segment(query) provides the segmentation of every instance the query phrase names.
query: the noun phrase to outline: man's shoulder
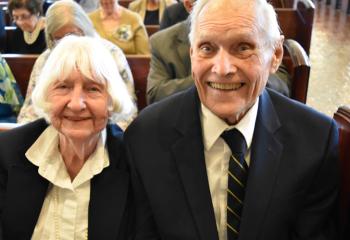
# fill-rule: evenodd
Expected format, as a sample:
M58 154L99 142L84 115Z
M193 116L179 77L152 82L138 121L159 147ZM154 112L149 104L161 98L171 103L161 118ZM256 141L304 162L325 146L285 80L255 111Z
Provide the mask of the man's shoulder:
M190 104L194 106L195 93L194 95L195 89L192 87L188 89L174 94L165 98L160 101L153 103L142 110L136 118L130 125L127 129L126 133L131 129L132 129L136 126L143 126L143 128L155 129L159 127L159 123L162 123L162 125L172 125L176 121L178 114L191 114L194 112L186 112L184 106L186 106L186 110Z
M332 118L310 107L303 103L291 99L280 94L273 90L268 89L267 92L271 100L275 110L279 116L280 120L283 122L293 123L302 127L305 126L309 126L313 125L316 127L317 124L324 125L329 125L333 122Z
M163 47L164 45L165 44L171 44L170 40L178 38L180 33L183 34L183 31L186 31L186 22L184 21L176 24L167 28L157 32L150 37L150 41L152 45L154 45L161 44Z

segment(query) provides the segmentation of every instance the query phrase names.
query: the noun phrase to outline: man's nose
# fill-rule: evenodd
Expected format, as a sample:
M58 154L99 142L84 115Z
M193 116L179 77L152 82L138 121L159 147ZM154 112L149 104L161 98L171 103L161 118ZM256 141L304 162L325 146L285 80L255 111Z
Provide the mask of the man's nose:
M224 50L219 50L214 58L214 61L212 71L217 74L221 76L226 76L235 73L237 70L237 68L235 64L234 56L231 55L231 54Z

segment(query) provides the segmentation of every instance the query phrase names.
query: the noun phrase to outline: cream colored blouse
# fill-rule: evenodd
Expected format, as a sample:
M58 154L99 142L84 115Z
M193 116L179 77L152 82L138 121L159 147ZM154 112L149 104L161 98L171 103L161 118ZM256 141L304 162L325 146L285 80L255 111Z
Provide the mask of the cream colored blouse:
M95 151L87 160L78 174L72 182L70 179L58 147L58 141L59 137L57 130L50 125L39 137L35 143L28 149L25 155L34 165L38 166L38 173L50 182L44 202L37 222L32 237L33 240L65 240L83 240L88 239L88 211L90 196L90 182L94 175L99 174L103 169L109 165L109 160L108 153L105 147L106 134L106 130L103 131Z

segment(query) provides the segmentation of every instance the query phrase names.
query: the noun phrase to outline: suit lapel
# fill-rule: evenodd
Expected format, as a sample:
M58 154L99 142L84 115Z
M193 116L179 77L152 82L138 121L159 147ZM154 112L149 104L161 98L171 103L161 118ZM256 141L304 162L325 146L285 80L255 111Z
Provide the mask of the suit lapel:
M184 100L180 118L175 128L179 131L182 136L176 141L172 147L172 152L175 158L181 180L182 180L184 188L197 229L199 233L200 239L214 240L218 238L214 213L211 198L206 170L202 140L201 125L199 118L199 114L193 114L199 111L199 100L194 87L187 94L186 98Z
M89 210L89 239L95 240L100 239L117 239L120 231L124 231L120 227L125 212L127 201L126 203L129 190L129 175L123 168L123 162L124 151L121 144L121 140L118 140L116 135L122 133L115 130L115 126L109 126L107 134L107 145L109 156L110 166L106 168L99 174L94 177L91 182L91 188Z
M260 98L258 114L251 149L251 165L249 169L249 173L240 229L240 240L249 240L256 239L261 228L265 216L268 210L269 204L275 183L283 147L283 146L278 137L277 132L280 126L280 123L269 96L266 90L265 90Z

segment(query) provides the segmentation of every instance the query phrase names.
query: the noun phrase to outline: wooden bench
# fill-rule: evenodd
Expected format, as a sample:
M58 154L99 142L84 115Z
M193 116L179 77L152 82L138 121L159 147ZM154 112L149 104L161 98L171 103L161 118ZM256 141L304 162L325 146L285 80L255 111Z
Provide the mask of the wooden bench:
M145 25L146 29L147 32L149 37L151 36L158 31L159 31L160 26L158 25Z
M339 239L350 239L350 231L348 228L350 225L349 223L350 219L349 217L350 213L350 106L340 106L333 117L336 121L338 125L339 131L339 156L340 162L341 180L341 184L339 202L339 220L340 230L342 237Z
M150 64L150 57L147 55L127 55L127 60L131 69L131 70L134 80L135 93L137 98L137 106L139 111L143 109L143 108L147 106L146 94L147 92L147 77L149 72Z
M305 51L299 43L292 39L286 39L284 42L284 49L283 64L288 67L288 72L291 76L291 98L306 104L308 85L309 81L310 69L310 65L309 58Z
M5 59L9 66L20 88L21 92L22 95L25 96L31 72L34 64L36 60L39 55L35 54L2 54L2 57Z
M293 39L299 42L309 56L311 40L313 23L315 11L315 6L311 0L298 0L295 8L275 8L276 11L281 30L286 39Z
M147 78L149 70L150 57L141 55L127 55L127 60L131 69L132 74L134 79L135 91L137 98L137 104L139 111L147 105L146 98ZM7 62L13 73L16 80L19 85L22 95L25 96L28 83L33 66L36 60L39 55L35 54L3 54L2 56Z

